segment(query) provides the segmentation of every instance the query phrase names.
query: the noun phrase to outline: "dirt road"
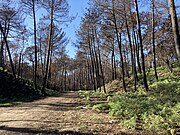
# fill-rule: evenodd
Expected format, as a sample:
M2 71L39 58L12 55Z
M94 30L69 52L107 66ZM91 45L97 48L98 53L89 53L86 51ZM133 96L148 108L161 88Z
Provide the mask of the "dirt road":
M95 111L88 109L84 108L85 104L81 102L79 98L76 93L72 92L64 93L58 97L50 97L32 102L24 103L15 106L9 107L0 107L0 135L35 135L33 134L42 135L78 135L105 134L109 135L114 134L119 135L128 134L142 134L139 132L132 132L121 129L117 121L113 120L108 114L103 113L99 113Z

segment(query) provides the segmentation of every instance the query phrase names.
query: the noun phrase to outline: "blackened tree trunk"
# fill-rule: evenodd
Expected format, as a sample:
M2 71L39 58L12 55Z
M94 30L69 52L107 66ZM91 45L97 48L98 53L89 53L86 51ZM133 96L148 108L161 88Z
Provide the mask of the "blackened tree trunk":
M139 72L141 73L141 69L140 62L138 58L139 58L139 52L138 54L139 50L138 47L139 49L137 42L134 28L134 21L133 23L133 27L132 25L133 29L133 36L132 34L133 43L134 57L134 63L135 69L136 81L139 81L137 73L137 66L138 65ZM137 50L138 48L138 52ZM137 65L135 64L137 63Z
M90 62L92 61L88 60L90 59L88 56L87 60L88 58L87 64L87 68L88 72L87 71L88 75L88 82L90 83L87 83L88 87L88 89L93 89L93 76L91 71L91 67L90 64L91 66Z
M18 77L20 77L21 67L21 62L22 54L21 52L19 56L18 69Z
M104 93L106 93L105 82L104 78L104 74L102 65L101 56L99 44L97 36L96 28L95 30L95 37L97 45L97 49L99 58L99 66L101 74L101 76L100 80L99 80L100 82L102 77L102 82ZM101 85L100 88L101 90Z
M21 79L23 75L23 68L24 64L22 63L24 63L24 59L23 54L21 56L22 62L20 71L21 75L20 73Z
M115 80L115 74L114 61L114 56L115 58L114 53L114 44L112 44L112 50L111 61L112 75L112 80Z
M116 65L117 67L115 55L114 53L114 65L113 63L114 67L114 78L116 81L117 77L117 73L116 68L117 70Z
M51 10L50 17L50 28L49 33L48 48L48 52L46 66L44 80L42 91L43 94L47 94L45 92L45 86L46 88L48 74L49 68L50 58L51 54L52 42L53 28L53 18L54 4L54 0L52 0Z
M35 53L35 61L34 74L34 81L35 89L37 89L37 44L36 40L37 42L36 38L37 40L36 35L36 20L35 7L35 0L32 0L33 14L34 28L34 39Z
M136 91L137 89L137 84L138 78L136 66L136 58L135 60L136 56L136 47L134 39L133 41L133 52L134 62L133 60L134 64L134 78L135 76L134 85Z
M97 47L96 42L96 33L94 28L92 25L92 35L93 33L92 37L93 43L93 48L91 48L95 51L93 51L94 53L94 61L95 67L96 77L96 81L97 87L98 89L99 87L101 92L100 82L100 73L99 68L100 70L99 65L99 61L97 52L97 48L96 45Z
M114 0L112 1L113 9L113 16L115 28L116 36L118 44L120 55L121 63L122 73L123 87L125 92L127 92L126 88L125 79L124 65L122 52L122 48L121 45L122 47L121 42L121 32L119 36L118 32L119 34L118 30L116 17L115 13L114 4Z
M144 57L143 46L142 42L141 27L139 13L138 5L137 0L135 0L136 14L136 18L138 29L138 33L140 42L140 46L141 54L142 64L143 78L144 86L146 90L147 92L149 88L148 87L147 79L146 75L145 62Z
M94 64L95 64L95 71L96 71L96 84L98 89L100 87L99 60L98 60L97 52L94 47L94 61L96 62ZM100 91L101 91L101 88L100 88ZM95 46L94 46L95 47Z
M73 73L73 89L75 92L76 88L76 73L74 68Z
M158 80L158 77L156 67L156 56L155 43L155 28L154 23L155 25L154 20L154 0L152 0L152 5L151 3L152 7L152 38L153 52L153 62L154 72L156 80Z
M94 89L96 92L96 86L95 73L94 68L95 70L94 63L93 56L94 58L93 54L93 50L91 48L91 43L92 45L89 33L88 34L88 46L90 54L91 64L91 68L92 72L91 72L93 84Z
M104 93L106 93L105 82L103 69L102 64L100 52L99 46L98 46L99 60L100 69L101 73L102 82Z
M135 35L137 35L134 29L134 26L133 28L133 32L135 45L135 50L137 61L138 68L140 75L142 73L141 69L140 58L139 53L139 49L138 36ZM133 22L133 24L134 24L134 23Z
M137 88L136 85L136 73L135 69L136 71L135 67L136 69L134 60L133 51L131 37L129 29L127 17L126 12L125 1L124 4L124 10L125 14L124 12L125 16L125 21L127 33L128 37L130 50L131 60L132 66L131 64L132 71L134 82L134 88L135 92Z
M4 54L3 56L4 51L3 53L4 49L4 42L2 32L1 33L1 41L0 54L0 68L1 66L4 70L3 63L3 58Z
M67 72L66 67L65 65L65 69L64 80L64 91L68 90L67 89Z

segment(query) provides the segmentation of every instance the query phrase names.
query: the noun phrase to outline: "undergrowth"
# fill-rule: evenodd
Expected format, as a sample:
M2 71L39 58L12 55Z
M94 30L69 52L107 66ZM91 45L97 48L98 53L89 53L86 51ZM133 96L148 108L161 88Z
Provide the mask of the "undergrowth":
M126 93L122 92L116 92L118 86L113 86L113 82L106 88L111 88L116 89L112 96L108 96L106 95L108 103L98 104L93 106L93 109L100 111L108 110L109 114L119 119L122 126L132 129L136 129L147 130L162 134L163 133L167 134L167 132L174 131L175 127L180 125L180 78L179 80L180 74L180 68L174 68L172 73L165 68L160 67L158 70L159 80L155 81L152 69L148 74L148 78L149 90L147 93L143 88L141 84L136 92L130 92ZM93 95L100 95L99 92L92 92L80 92L80 95L85 97L89 97L89 98ZM116 80L114 84L119 84ZM112 89L110 90L106 90L112 93Z
M27 101L31 101L35 99L37 99L42 96L41 92L40 91L35 89L32 81L22 78L14 78L14 76L6 71L4 71L0 69L0 105L3 106L8 106L12 105L16 102Z
M29 80L25 78L17 77L15 78L12 74L1 68L0 69L0 104L1 108L3 106L5 107L10 106L23 102L28 102L32 101L36 99L38 99L45 96L57 96L59 95L59 91L48 89L46 87L45 91L46 93L44 96L41 92L42 87L38 84L37 85L37 89L35 89L33 81Z

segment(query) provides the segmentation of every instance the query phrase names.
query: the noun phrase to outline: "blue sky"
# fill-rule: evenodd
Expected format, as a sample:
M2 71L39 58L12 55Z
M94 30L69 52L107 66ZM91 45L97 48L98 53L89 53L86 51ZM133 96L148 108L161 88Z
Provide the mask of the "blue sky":
M88 0L68 0L70 7L71 7L70 10L69 14L72 15L76 15L77 13L77 16L75 20L74 20L70 23L69 23L68 27L63 30L66 32L67 37L71 38L70 39L70 41L66 48L68 52L68 55L70 55L70 57L74 57L76 52L75 53L75 49L72 44L76 41L76 37L75 32L79 27L81 19L82 16L83 18L84 12L85 12L87 7L88 7Z
M69 22L67 27L65 26L60 26L62 27L64 32L66 32L66 36L70 39L70 41L67 46L66 48L67 52L70 57L74 57L76 53L75 48L72 43L76 41L76 38L75 31L79 28L81 20L81 17L83 17L87 7L88 7L88 1L90 0L67 0L69 4L70 8L69 13L70 16L76 16L76 17L70 24ZM32 28L33 20L32 18L28 16L26 19L25 24L30 28ZM38 22L40 17L42 17L42 16L46 11L42 9L38 10L37 11L37 22ZM30 40L30 44L34 43L33 42L33 36Z

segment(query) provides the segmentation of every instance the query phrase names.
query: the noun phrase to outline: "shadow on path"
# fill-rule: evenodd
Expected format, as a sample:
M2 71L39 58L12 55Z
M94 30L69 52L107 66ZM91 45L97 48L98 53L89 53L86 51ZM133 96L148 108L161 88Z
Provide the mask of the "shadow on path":
M0 120L0 123L5 122L34 122L41 123L45 123L54 124L52 123L56 124L54 123L60 123L65 124L65 122L63 121L57 121L43 120L15 120L11 119L13 120ZM83 121L82 123L86 124L90 124L93 125L91 124L95 125L108 124L113 124L109 122L102 122L104 121L100 122L87 121ZM66 125L68 123L72 124L72 123L76 124L78 122L76 121L68 121L67 123L66 121Z
M22 128L14 127L0 126L0 130L8 131L17 133L22 134L24 133L29 134L35 134L50 135L94 135L91 133L84 133L76 131L66 131L50 130L41 130L29 128Z

